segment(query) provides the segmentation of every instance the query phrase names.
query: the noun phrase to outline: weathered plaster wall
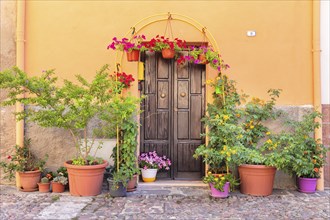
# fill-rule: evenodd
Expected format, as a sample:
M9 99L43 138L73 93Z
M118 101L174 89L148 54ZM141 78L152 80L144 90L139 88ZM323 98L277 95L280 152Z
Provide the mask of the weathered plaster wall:
M33 123L27 123L25 126L25 138L31 138L31 151L38 157L43 159L46 154L50 155L45 166L52 171L56 171L60 166L63 166L65 161L72 159L76 151L74 143L69 132L65 130L57 128L44 128L37 125Z
M16 45L15 41L16 21L16 1L0 1L0 28L1 26L0 35L0 71L1 71L15 65L16 61ZM8 149L15 145L15 119L13 113L15 109L14 107L0 107L0 160L5 160L7 153ZM6 98L6 91L2 90L0 92L0 102Z

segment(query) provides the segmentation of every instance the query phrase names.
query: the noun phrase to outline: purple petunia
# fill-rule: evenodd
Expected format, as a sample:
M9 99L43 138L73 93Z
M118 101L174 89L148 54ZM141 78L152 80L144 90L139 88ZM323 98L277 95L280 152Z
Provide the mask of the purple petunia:
M141 154L138 159L139 161L139 165L144 169L162 169L169 170L171 165L171 161L165 155L163 156L158 156L156 152L157 151L151 151L153 152L143 153Z
M202 62L198 59L194 60L195 65L196 64L200 64L198 63Z

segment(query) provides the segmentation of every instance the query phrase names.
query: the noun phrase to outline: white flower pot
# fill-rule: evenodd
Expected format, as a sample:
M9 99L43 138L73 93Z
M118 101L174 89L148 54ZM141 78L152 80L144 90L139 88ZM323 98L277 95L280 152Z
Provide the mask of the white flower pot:
M144 182L154 182L156 180L157 170L158 169L142 169L142 178Z

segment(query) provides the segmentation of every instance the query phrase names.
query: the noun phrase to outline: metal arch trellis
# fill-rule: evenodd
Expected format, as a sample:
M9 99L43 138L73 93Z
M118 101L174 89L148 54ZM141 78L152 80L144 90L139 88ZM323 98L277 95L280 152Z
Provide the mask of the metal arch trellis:
M131 38L135 35L142 31L146 27L158 22L165 21L169 19L183 22L184 23L188 24L193 27L205 36L215 50L219 53L219 49L218 45L213 36L207 29L207 28L193 18L180 14L167 12L169 13L162 13L149 16L142 19L133 25L130 29L124 36L125 37L132 36ZM123 52L120 52L116 51L116 61L115 66L117 66L118 62L122 67Z
M154 24L158 22L165 21L170 19L175 21L179 21L187 24L193 27L198 31L203 34L204 40L207 39L215 50L217 52L220 54L218 45L213 36L207 29L207 28L200 23L194 19L185 15L174 13L167 12L169 13L164 13L156 14L146 17L135 23L125 35L126 38L131 35L130 40L137 34L145 28L150 25ZM116 71L119 72L122 67L123 55L123 51L121 52L116 51L116 58L115 63ZM116 143L117 147L117 171L119 171L119 128L117 125L117 139ZM223 91L223 99L225 103L225 97ZM116 82L118 79L116 73ZM207 138L205 142L208 142ZM141 25L141 27L137 26Z

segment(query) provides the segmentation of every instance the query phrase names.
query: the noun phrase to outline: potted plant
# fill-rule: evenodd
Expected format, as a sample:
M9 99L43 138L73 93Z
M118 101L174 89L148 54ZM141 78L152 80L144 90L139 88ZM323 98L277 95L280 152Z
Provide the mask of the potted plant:
M210 66L215 69L219 72L221 72L226 69L230 67L229 65L224 63L223 58L222 60L221 55L210 46L206 46L202 45L203 46L191 46L189 49L188 55L184 56L180 56L177 61L178 64L182 64L187 61L196 64L205 64L203 65L210 63Z
M137 158L136 154L138 129L138 122L136 121L136 117L138 113L137 107L141 101L141 99L128 94L125 96L116 96L113 101L113 105L111 115L114 121L118 126L118 141L117 145L113 150L112 157L114 161L114 167L112 171L112 177L108 178L110 195L113 197L126 196L126 190L131 191L135 190L137 181L135 177L139 174L139 170L137 166Z
M59 175L55 177L52 181L52 192L57 193L61 193L65 191L65 187L68 183L68 178L62 175Z
M240 189L242 193L254 195L268 195L272 193L273 183L277 164L281 155L281 150L273 148L271 151L269 147L275 144L268 140L262 139L267 136L269 130L262 122L269 119L276 118L278 114L274 109L275 102L280 92L279 90L268 90L271 98L267 103L255 97L243 107L239 106L248 96L238 94L234 81L229 80L226 76L219 75L215 80L209 80L207 83L215 89L213 94L214 100L213 104L208 104L207 115L203 120L208 128L208 134L203 134L209 136L209 141L208 145L202 145L197 148L195 152L195 157L202 156L205 163L209 165L211 171L225 165L223 162L223 156L219 153L226 148L235 150L235 154L232 154L231 161L239 166L238 169L240 177ZM265 175L264 171L267 171Z
M325 163L325 156L328 149L322 144L320 139L315 139L313 135L315 129L319 128L320 124L317 120L317 118L321 118L321 113L313 110L304 114L301 121L288 120L287 124L292 132L287 132L273 137L274 141L283 149L283 154L281 168L282 170L292 176L296 174L298 190L304 193L315 193L316 190L317 180L320 176L320 169Z
M48 158L48 155L45 155L45 160L41 159L37 159L30 150L31 139L25 139L24 142L24 146L21 147L17 145L14 148L14 152L12 155L8 155L7 158L8 161L0 161L0 166L3 170L5 174L5 178L12 180L15 176L17 171L20 182L20 186L21 186L20 190L28 192L33 191L38 191L38 183L40 182L41 174L44 168L45 163Z
M244 131L241 139L242 145L235 157L235 162L239 165L238 169L241 183L240 185L240 189L242 193L251 195L264 196L270 195L272 192L276 169L279 165L283 152L277 145L277 143L272 141L269 136L271 133L268 127L263 124L264 121L277 118L281 113L273 108L280 93L280 90L270 89L268 92L270 96L270 100L266 101L256 98L252 98L252 100L246 103L245 107L241 109L240 113L241 117L240 125Z
M170 170L171 163L170 159L165 156L158 156L155 150L152 152L142 153L139 157L139 165L141 168L143 182L154 182L156 179L157 171L160 169Z
M49 192L50 188L50 183L48 178L47 177L43 177L43 179L42 177L40 183L38 183L39 192L44 192L42 193Z
M65 80L62 86L56 85L57 79L54 75L54 70L46 71L40 77L30 77L25 73L17 68L1 73L1 88L5 88L9 90L9 99L3 103L6 105L11 105L17 102L36 105L38 108L31 107L26 111L17 113L18 120L23 118L36 123L44 127L56 127L66 129L71 135L77 151L77 156L71 160L65 162L65 166L68 170L70 187L70 194L77 196L91 196L100 194L103 180L103 175L107 162L100 158L96 158L90 153L96 137L93 131L88 132L88 124L92 118L97 117L106 124L112 124L111 117L105 116L111 114L113 106L113 98L120 93L124 86L122 83L109 76L107 65L97 72L92 82L89 82L81 76L77 76L78 84ZM27 94L22 98L18 95Z
M202 120L208 128L208 132L201 135L204 137L208 136L208 141L207 145L204 144L199 146L196 150L194 156L196 158L202 155L203 161L209 166L209 171L214 174L226 172L225 155L218 153L227 149L236 150L242 147L241 137L243 136L244 130L239 125L239 119L237 116L239 111L238 107L240 103L240 95L237 93L234 81L230 80L224 75L221 80L219 75L215 80L208 80L206 83L215 88L215 92L213 94L213 103L209 103L206 110L207 112ZM226 98L226 101L223 100L223 94L219 92L224 88L224 94Z
M143 41L146 39L144 35L135 35L131 41L130 40L126 38L122 38L121 40L118 40L115 36L112 40L114 41L109 45L108 45L107 49L119 50L120 51L125 51L127 55L127 61L131 62L140 60L139 59L139 53L144 51L147 50Z
M199 47L191 46L188 54L193 58L195 63L198 64L207 64L211 61L212 63L216 63L219 62L219 54L213 50L213 48L205 46L201 46Z
M232 161L232 156L236 154L237 150L235 145L231 149L228 145L223 145L221 150L211 151L205 150L203 146L196 150L196 155L200 155L203 156L204 160L210 162L210 166L209 170L210 170L207 174L203 179L203 183L208 183L210 188L212 197L221 198L226 198L229 196L229 192L234 190L234 187L238 185L238 183L234 175L230 171L228 167L233 166ZM214 168L214 161L222 162L225 164L224 166L225 170L220 171L224 173L219 173L219 167ZM207 159L210 157L212 159ZM200 153L203 152L203 154Z
M170 39L163 36L161 36L157 35L156 37L151 39L146 45L147 48L152 51L158 51L162 52L162 55L164 59L171 59L175 57L176 52L181 51L187 48L186 43L185 41L178 38L175 38L172 42Z
M109 193L111 197L126 197L127 195L127 185L129 178L126 172L122 169L118 170L120 171L113 172L112 176L107 179L109 186Z
M213 94L214 99L213 103L209 103L207 107L207 113L202 120L208 128L208 132L202 135L203 137L207 136L209 140L207 144L200 145L195 151L194 157L197 158L201 156L204 163L206 163L208 167L208 175L203 179L204 183L209 183L211 191L211 196L224 198L229 196L229 187L233 190L237 183L234 176L229 168L234 168L234 166L232 158L242 146L240 139L244 131L238 124L239 118L237 117L238 111L237 107L240 102L240 97L236 91L235 82L228 79L225 75L220 81L220 76L213 80L206 82L217 89L219 81L223 82L224 84L226 98L226 102L223 101L223 96L216 93Z
M67 178L68 178L68 173L66 167L62 166L58 168L56 172L58 176L59 175L63 176Z
M209 184L209 185L211 192L211 196L217 198L228 198L230 191L234 190L234 186L238 185L237 181L234 175L230 173L223 174L219 174L215 175L211 173L213 172L208 172L208 175L203 178L203 182Z

